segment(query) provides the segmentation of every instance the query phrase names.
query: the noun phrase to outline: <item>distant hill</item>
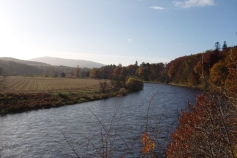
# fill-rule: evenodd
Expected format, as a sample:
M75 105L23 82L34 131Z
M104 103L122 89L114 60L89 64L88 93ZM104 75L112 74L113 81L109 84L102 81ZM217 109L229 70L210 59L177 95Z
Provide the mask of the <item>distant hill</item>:
M41 62L34 61L22 60L14 58L8 57L0 57L0 60L7 61L12 61L18 63L29 65L34 66L51 66L51 65Z
M8 75L21 75L26 76L24 75L29 76L37 76L41 74L43 74L43 70L41 70L37 67L39 66L34 66L26 64L24 64L21 62L16 62L12 60L5 60L1 58L0 61L0 67L3 68L3 74ZM44 67L46 66L41 66Z
M40 57L38 58L31 59L28 61L34 61L46 63L51 65L55 65L57 66L62 65L64 66L75 67L79 66L81 68L85 67L88 68L99 68L106 65L99 63L91 61L83 60L66 59L53 57Z
M73 72L74 74L75 67L61 66L53 66L45 63L39 62L22 60L8 57L0 57L0 68L4 69L3 70L3 74L6 75L12 75L31 76L47 76L54 77L61 76L59 75L63 72L65 73L67 77L73 77ZM80 66L80 77L88 77L90 69L86 68L81 68Z

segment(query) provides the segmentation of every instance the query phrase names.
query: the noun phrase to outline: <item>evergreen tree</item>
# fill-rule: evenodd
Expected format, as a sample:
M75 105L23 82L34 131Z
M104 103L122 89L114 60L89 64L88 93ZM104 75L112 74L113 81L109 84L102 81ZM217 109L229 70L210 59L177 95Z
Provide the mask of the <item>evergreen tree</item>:
M220 44L221 43L217 42L215 44L215 49L218 53L220 50Z
M138 66L138 62L136 60L135 65L136 66Z
M225 40L222 47L223 50L227 49L227 45Z

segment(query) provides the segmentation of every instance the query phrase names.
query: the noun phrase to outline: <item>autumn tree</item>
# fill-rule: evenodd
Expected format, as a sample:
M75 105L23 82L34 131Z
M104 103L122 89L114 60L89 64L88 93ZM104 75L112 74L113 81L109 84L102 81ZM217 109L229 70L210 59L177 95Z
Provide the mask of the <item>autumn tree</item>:
M217 85L221 88L215 89L216 88L209 89L209 91L197 97L196 102L196 106L191 105L190 103L188 104L189 110L188 112L183 112L179 120L179 126L171 136L172 140L169 144L167 149L166 156L171 158L176 157L226 157L230 158L237 157L237 114L236 116L237 110L237 64L237 48L234 48L229 51L225 63L224 61L220 61L213 66L211 70L211 78L210 82L214 82L213 87Z
M128 90L133 92L138 91L143 89L143 82L138 79L131 77L127 80L126 85L126 87Z
M165 64L163 63L158 63L154 64L150 64L150 69L149 80L153 81L164 82L166 81L165 66Z
M99 80L99 84L102 92L104 94L106 94L106 90L108 89L108 85L107 80Z
M219 61L218 63L214 64L210 71L210 77L209 81L212 85L213 84L217 86L220 86L225 84L226 77L228 73L228 71L226 65L223 61Z
M148 79L148 77L150 73L150 71L149 67L145 66L146 65L141 65L137 70L137 72L136 72L139 77L143 80L147 81Z
M188 112L183 112L179 120L179 126L171 136L172 142L169 143L168 148L166 153L168 158L181 157L235 157L237 153L237 147L236 143L237 133L236 123L237 119L236 114L236 109L234 110L227 100L222 100L216 95L206 93L197 97L197 102L195 107L190 104L188 104L190 111Z
M234 48L229 51L229 54L227 58L227 64L228 74L226 78L226 87L228 90L231 96L235 96L233 97L237 98L237 47Z
M122 67L120 66L118 66L114 69L113 74L114 75L116 76L121 74Z
M98 68L93 68L90 72L89 77L92 78L100 78L100 73Z
M127 73L127 68L126 67L122 67L120 74L121 75L125 77L126 75L127 77L128 71Z
M79 66L77 66L74 71L74 76L77 78L81 77L80 76L80 71Z
M127 66L127 75L130 76L135 76L137 68L137 66L135 65L131 65Z

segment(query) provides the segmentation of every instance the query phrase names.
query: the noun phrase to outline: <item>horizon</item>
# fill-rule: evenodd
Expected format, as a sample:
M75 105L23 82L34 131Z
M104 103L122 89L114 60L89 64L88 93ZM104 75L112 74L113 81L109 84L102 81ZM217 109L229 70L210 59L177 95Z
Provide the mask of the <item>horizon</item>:
M126 66L135 63L135 61L149 63L169 62L181 56L201 53L207 50L214 49L215 42L219 42L221 46L225 40L229 47L236 45L237 38L236 33L237 23L233 18L237 13L235 8L237 1L205 0L171 0L158 2L154 0L147 1L141 0L132 0L128 2L124 0L111 2L105 0L97 1L93 0L81 1L35 0L36 1L24 0L20 2L16 0L9 0L7 1L0 1L0 20L4 23L0 27L0 47L1 57L10 57L24 60L28 60L34 58L47 56L67 59L91 61L107 65L113 64Z
M74 59L69 57L69 58L58 57L50 56L42 56L29 59L21 59L12 57L2 56L0 58L11 58L15 59L29 61L38 62L40 62L33 59L44 58L56 58L60 59L73 60L79 60L92 62L105 65L105 66L108 65L117 65L113 63L109 64L105 64L94 61L81 59ZM163 64L169 63L174 60L178 58L183 57L184 56L179 56L179 57L169 60L171 61L165 62L144 62L145 63L154 64L161 63L165 63ZM140 62L140 63L137 61L135 61L134 63L131 63L127 65L123 65L121 64L122 66L126 66L133 65L136 62L138 63L138 65L142 64L143 62ZM196 54L184 55L185 56L189 56L199 54L199 53L195 53ZM214 51L214 49L211 49L204 51L205 52L208 51ZM43 63L49 64L50 63L42 62ZM121 63L117 64L120 65L120 64ZM204 53L202 52L200 52L201 53ZM234 45L233 47L235 47Z

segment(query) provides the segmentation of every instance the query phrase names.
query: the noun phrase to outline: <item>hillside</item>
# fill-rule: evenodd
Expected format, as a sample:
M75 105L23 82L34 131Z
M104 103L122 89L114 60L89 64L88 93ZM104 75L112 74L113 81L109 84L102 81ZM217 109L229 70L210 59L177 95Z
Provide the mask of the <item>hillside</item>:
M78 66L82 68L84 67L89 68L95 68L93 67L98 68L104 66L104 64L99 63L91 61L83 60L66 59L53 57L40 57L38 58L31 59L28 61L34 61L46 63L51 65L55 65L57 66L61 65L71 67L76 67Z
M0 58L0 68L4 69L3 70L3 74L8 75L30 76L48 76L55 77L60 76L61 73L65 73L65 75L69 77L73 77L74 72L75 68L66 66L54 66L39 62L27 61L11 58ZM80 77L87 77L90 70L91 69L85 68L80 68Z
M14 62L18 60L16 59L15 61L9 60L2 60L2 57L0 60L0 67L3 68L3 74L10 75L15 75L32 76L39 75L43 73L43 71L39 69L38 68L37 66L27 65L29 64L24 64L20 62Z
M119 83L125 83L127 77L132 76L139 78L145 81L153 81L163 83L168 83L182 85L193 86L197 86L203 89L207 82L213 85L220 86L227 82L228 76L232 75L231 71L230 66L233 61L229 61L237 55L237 46L233 47L229 47L222 50L208 50L202 53L195 54L187 56L183 56L175 59L171 61L167 64L161 63L143 63L139 65L131 65L124 67L113 65L109 65L99 68L93 68L90 72L89 77L94 78L103 78L110 79L114 80Z
M22 60L14 58L6 57L0 57L0 60L8 61L12 61L18 63L29 65L34 66L49 66L51 65L41 62L34 61Z

